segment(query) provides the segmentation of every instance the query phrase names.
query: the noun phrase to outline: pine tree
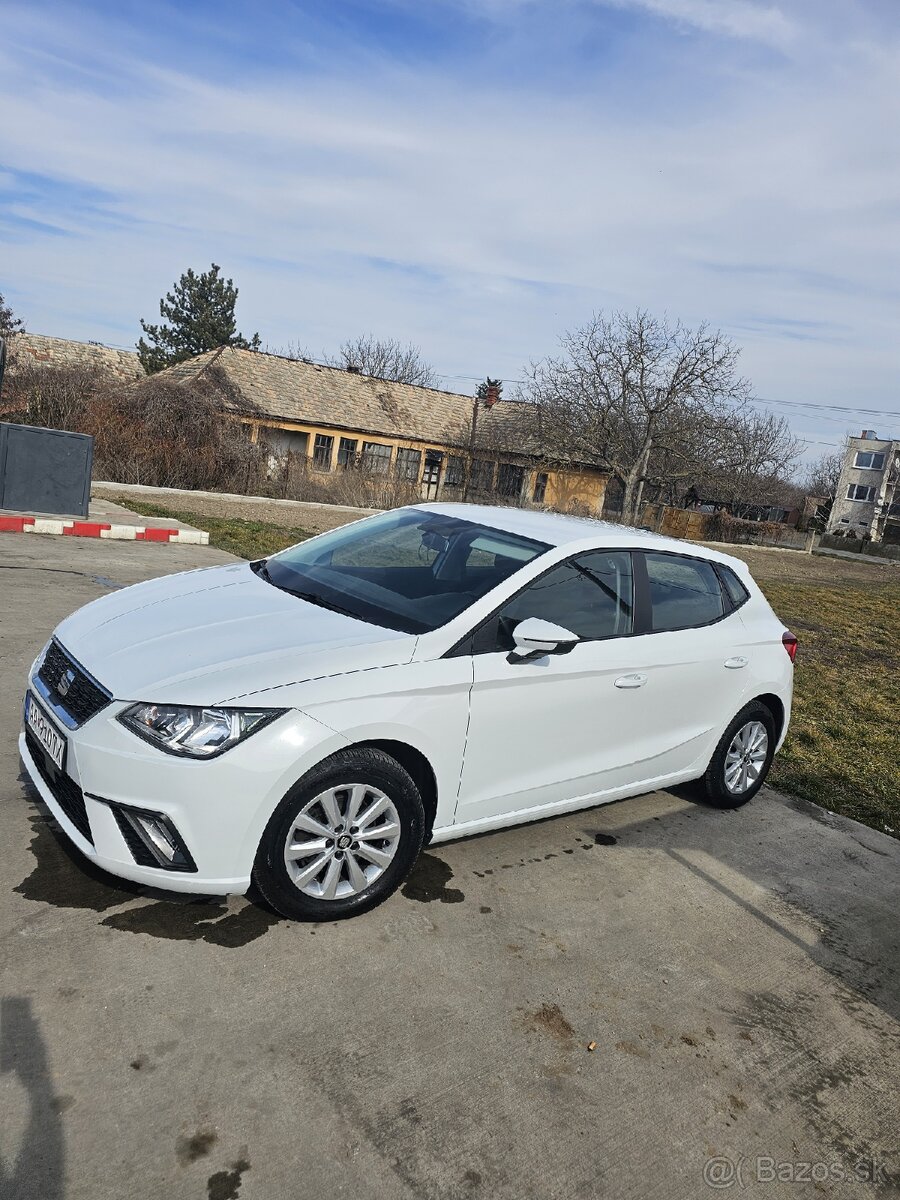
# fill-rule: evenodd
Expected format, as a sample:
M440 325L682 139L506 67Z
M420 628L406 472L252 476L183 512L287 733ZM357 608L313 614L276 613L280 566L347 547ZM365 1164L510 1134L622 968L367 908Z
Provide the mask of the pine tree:
M12 335L25 332L24 322L15 315L11 307L6 304L3 294L0 292L0 388L2 388L2 383L5 370L13 364L13 352L10 340Z
M160 314L169 324L153 325L141 320L141 326L150 344L142 337L137 344L139 359L149 375L211 349L226 345L258 351L260 345L259 335L255 333L249 341L236 331L235 309L238 292L231 279L224 279L220 274L220 267L213 263L209 271L198 275L190 268L160 302Z
M3 294L0 292L0 337L7 338L19 332L24 332L24 324L22 320L15 315L11 307L6 304Z

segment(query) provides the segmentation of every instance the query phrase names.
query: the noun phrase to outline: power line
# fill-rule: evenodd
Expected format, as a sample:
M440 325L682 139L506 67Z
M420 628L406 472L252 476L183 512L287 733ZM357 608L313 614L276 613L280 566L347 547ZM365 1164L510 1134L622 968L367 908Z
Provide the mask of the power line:
M817 402L801 402L781 400L776 400L769 398L754 396L753 400L765 404L812 409L822 411L857 413L870 416L885 416L896 420L900 414L895 411L879 410L850 406L825 404Z

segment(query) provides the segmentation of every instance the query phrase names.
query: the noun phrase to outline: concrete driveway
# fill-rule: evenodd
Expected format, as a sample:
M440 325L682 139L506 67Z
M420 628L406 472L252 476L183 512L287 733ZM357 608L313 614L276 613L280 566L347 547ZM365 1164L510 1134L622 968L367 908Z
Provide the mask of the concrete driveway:
M900 843L767 790L737 814L709 810L684 795L656 794L427 851L403 893L365 917L335 925L295 925L244 899L188 902L124 886L93 871L74 856L20 777L16 743L25 670L61 617L116 584L229 559L214 549L0 535L0 837L2 872L0 895L0 1195L6 1200L119 1200L123 1197L279 1198L679 1198L689 1200L729 1189L765 1196L871 1196L898 1188L900 1001L897 910Z

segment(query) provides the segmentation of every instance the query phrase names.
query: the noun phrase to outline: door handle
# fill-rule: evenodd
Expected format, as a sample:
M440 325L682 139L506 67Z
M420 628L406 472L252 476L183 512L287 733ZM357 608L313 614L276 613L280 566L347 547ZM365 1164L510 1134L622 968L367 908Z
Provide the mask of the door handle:
M642 687L647 681L647 675L636 673L623 676L615 680L615 687L621 689L632 689Z
M739 669L745 667L748 663L748 658L744 656L735 656L725 660L724 664L727 669Z

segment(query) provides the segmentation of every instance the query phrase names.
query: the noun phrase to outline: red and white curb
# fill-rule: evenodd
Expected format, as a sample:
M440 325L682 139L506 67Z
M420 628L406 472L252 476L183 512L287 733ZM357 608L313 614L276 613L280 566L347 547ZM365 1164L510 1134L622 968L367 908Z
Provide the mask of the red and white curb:
M0 516L0 532L29 533L142 541L201 544L209 544L209 533L204 531L147 527L66 519L44 518L28 516Z

